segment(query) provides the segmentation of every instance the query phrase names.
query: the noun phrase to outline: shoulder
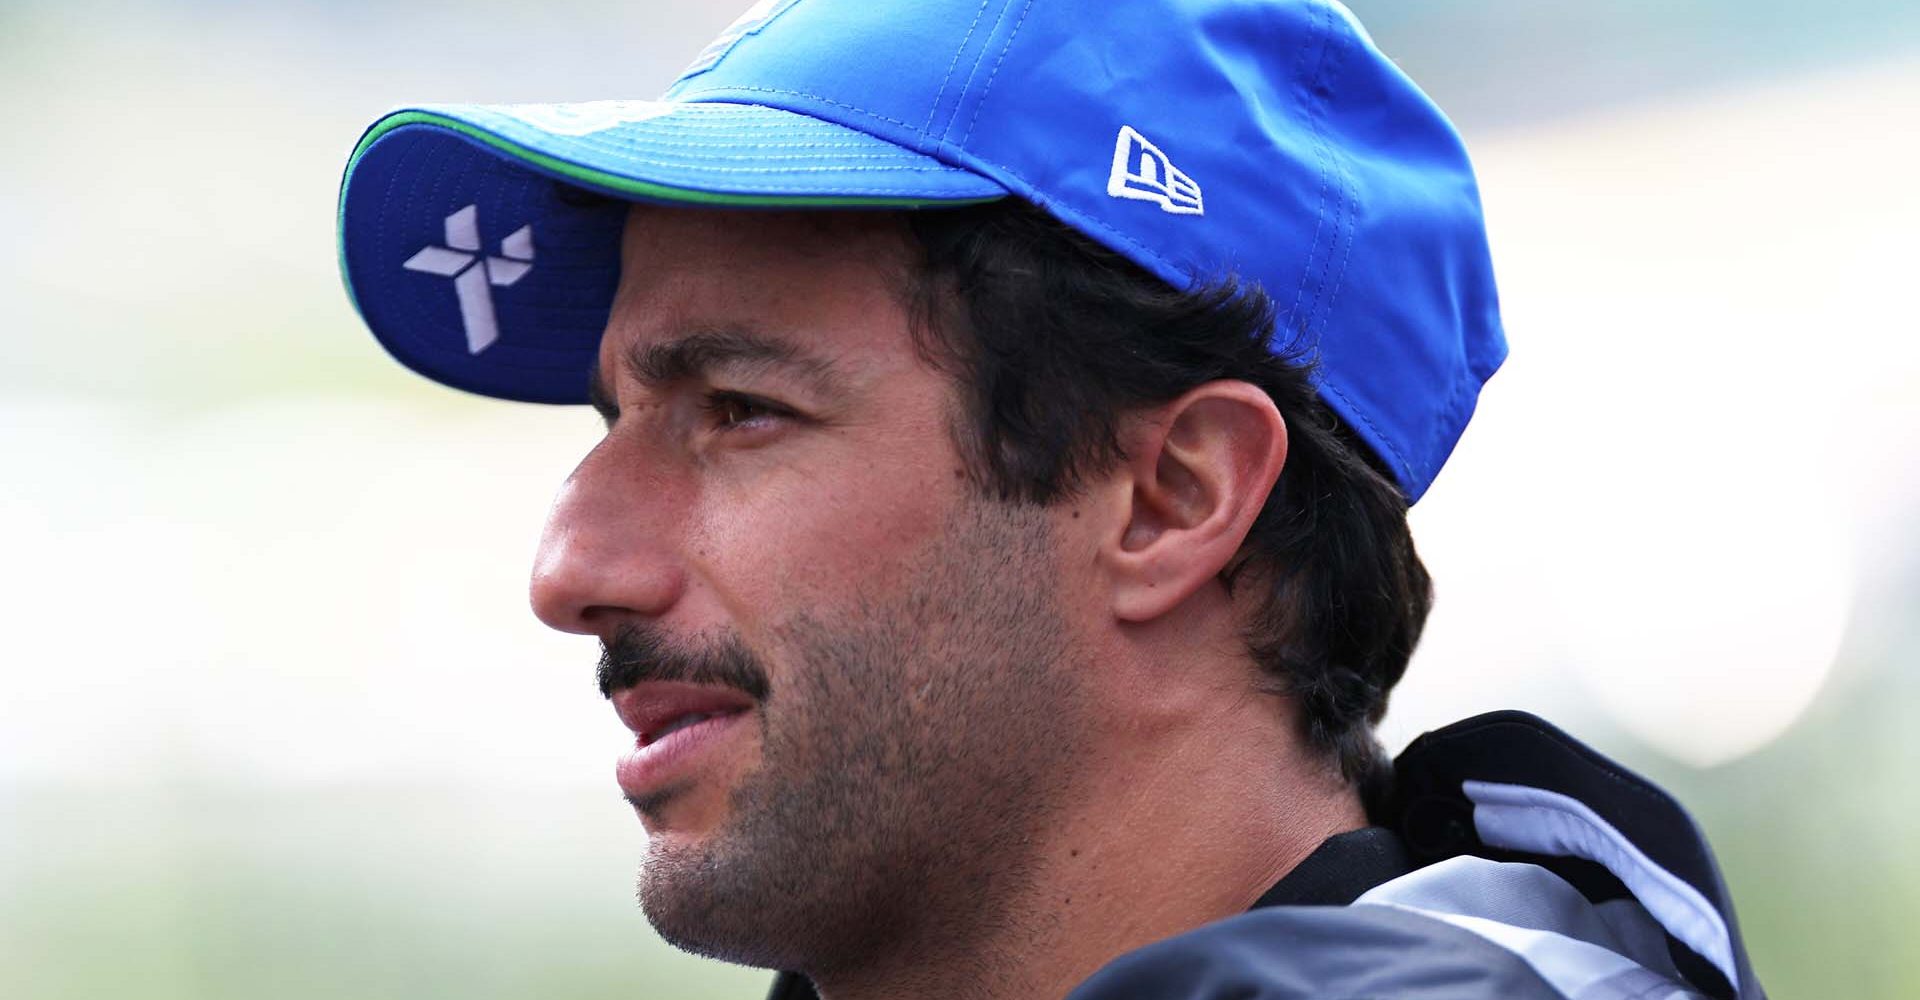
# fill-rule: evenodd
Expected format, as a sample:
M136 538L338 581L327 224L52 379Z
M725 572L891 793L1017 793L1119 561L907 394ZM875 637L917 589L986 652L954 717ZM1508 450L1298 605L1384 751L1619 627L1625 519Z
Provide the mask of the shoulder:
M1111 962L1074 991L1067 1000L1288 1000L1307 997L1316 1000L1458 1000L1558 998L1562 996L1517 956L1472 933L1435 919L1391 907L1371 906L1312 906L1267 908L1230 918L1131 952Z

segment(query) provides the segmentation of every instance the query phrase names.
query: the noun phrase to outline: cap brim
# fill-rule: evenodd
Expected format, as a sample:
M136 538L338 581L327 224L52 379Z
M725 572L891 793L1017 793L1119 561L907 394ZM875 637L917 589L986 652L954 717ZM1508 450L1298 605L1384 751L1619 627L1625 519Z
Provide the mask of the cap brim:
M342 185L339 215L342 273L357 310L385 348L407 367L450 386L497 397L536 402L585 402L586 380L617 286L625 200L726 208L902 209L955 206L1001 199L1008 191L990 179L842 125L772 108L714 103L597 102L571 105L428 106L391 113L370 127L351 156ZM619 200L581 199L574 189L587 189Z

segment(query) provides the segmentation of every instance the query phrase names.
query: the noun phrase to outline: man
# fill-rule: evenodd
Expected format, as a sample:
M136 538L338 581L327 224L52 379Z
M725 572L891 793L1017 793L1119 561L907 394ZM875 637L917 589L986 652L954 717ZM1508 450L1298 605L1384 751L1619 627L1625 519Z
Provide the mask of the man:
M608 430L560 491L533 572L533 607L546 624L601 640L600 687L637 738L618 780L648 833L640 902L663 937L700 954L781 970L775 997L1760 997L1710 852L1673 801L1535 718L1500 712L1430 734L1389 765L1371 734L1425 621L1430 587L1405 525L1505 352L1472 172L1452 128L1339 7L1323 2L997 0L881 5L867 0L763 2L702 53L662 102L410 109L378 121L355 151L341 195L343 266L361 315L399 360L449 385L518 400L594 403Z

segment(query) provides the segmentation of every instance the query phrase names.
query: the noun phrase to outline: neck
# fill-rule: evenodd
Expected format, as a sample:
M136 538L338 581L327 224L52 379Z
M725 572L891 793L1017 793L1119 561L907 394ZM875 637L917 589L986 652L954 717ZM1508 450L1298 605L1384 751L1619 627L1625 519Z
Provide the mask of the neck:
M1063 996L1111 959L1139 947L1242 912L1329 837L1366 825L1357 796L1323 762L1308 757L1282 721L1286 714L1268 697L1237 697L1213 713L1182 713L1190 721L1137 724L1107 733L1071 803L1048 822L1020 886L958 902L963 906L989 897L1005 901L990 913L962 910L950 920L929 920L929 928L967 927L971 933L941 933L862 957L858 967L813 972L822 1000L1017 1000Z

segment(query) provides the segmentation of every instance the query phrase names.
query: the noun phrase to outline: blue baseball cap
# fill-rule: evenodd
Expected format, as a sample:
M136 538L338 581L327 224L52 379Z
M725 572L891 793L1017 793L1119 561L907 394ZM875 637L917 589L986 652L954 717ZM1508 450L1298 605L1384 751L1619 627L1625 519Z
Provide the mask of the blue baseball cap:
M1260 283L1280 308L1273 346L1317 359L1321 397L1386 463L1411 501L1423 494L1466 426L1481 388L1506 355L1476 182L1459 136L1439 110L1376 46L1344 6L1319 0L762 0L705 49L660 100L531 105L423 105L386 114L360 139L344 174L339 207L342 272L358 311L386 349L410 368L453 387L524 402L581 403L618 280L625 200L723 208L937 209L1017 196L1182 289L1233 275Z

